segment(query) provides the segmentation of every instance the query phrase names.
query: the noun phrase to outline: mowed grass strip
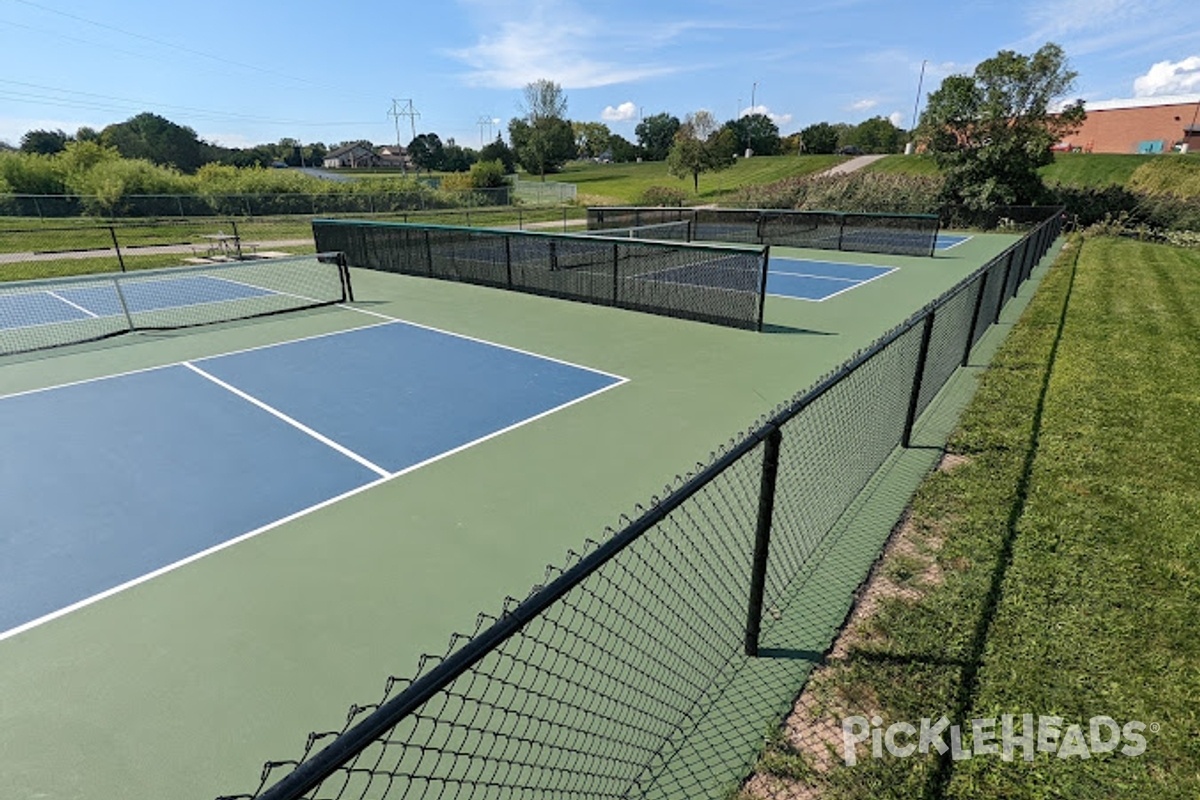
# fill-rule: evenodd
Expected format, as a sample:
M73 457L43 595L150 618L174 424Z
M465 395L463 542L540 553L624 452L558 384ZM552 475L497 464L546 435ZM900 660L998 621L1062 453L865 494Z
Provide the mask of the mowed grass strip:
M948 449L952 466L933 473L915 497L910 516L875 572L871 614L854 616L824 668L814 673L797 708L819 709L813 720L826 726L852 715L881 718L884 731L891 723L946 719L962 727L964 748L972 750L971 720L1013 715L1020 734L1021 715L1062 718L1056 744L1028 761L981 753L959 761L937 753L872 758L870 740L857 746L858 765L845 766L840 737L803 736L793 718L765 755L758 772L777 775L793 797L1075 798L1200 797L1200 483L1200 253L1161 245L1105 238L1073 242L1045 278L1030 306L994 360ZM1096 716L1144 724L1145 753L1091 752L1089 722ZM1087 748L1060 748L1066 729L1079 724Z

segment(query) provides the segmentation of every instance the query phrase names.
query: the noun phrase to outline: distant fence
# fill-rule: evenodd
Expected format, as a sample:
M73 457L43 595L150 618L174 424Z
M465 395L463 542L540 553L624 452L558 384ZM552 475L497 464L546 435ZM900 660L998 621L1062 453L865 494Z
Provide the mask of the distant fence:
M547 576L546 584L482 622L472 637L455 637L446 657L423 660L416 679L391 678L379 703L353 707L342 730L312 734L299 759L266 763L258 790L236 797L281 800L341 798L525 798L692 797L715 794L744 775L753 753L729 753L728 742L710 742L679 770L671 766L709 711L723 701L724 676L744 667L759 651L760 632L805 577L811 558L895 448L909 446L914 424L1025 281L1062 229L1058 209L1046 209L1044 219L1011 247L727 447L631 523ZM765 719L739 720L738 741L761 740Z
M516 198L525 203L537 205L557 204L574 202L577 197L577 185L568 183L551 181L521 180L514 174L511 185Z
M768 257L766 247L672 243L563 234L347 220L314 220L312 226L317 249L344 252L351 266L471 283L753 330L761 329Z
M462 208L511 205L514 194L511 186L487 189L475 189L452 192L421 187L391 192L367 193L360 192L237 194L188 195L168 194L125 195L118 198L78 195L0 194L0 217L23 217L47 219L87 216L103 218L237 216L362 214L376 214L451 208Z
M109 272L178 265L215 256L239 258L282 252L294 254L315 252L307 219L202 217L191 219L117 222L112 224L47 224L23 222L20 227L0 228L0 281Z
M691 222L693 241L740 242L834 250L920 256L933 255L940 223L937 215L869 213L764 209L646 207L590 207L588 211L588 229L594 231L612 228L625 228L686 220Z

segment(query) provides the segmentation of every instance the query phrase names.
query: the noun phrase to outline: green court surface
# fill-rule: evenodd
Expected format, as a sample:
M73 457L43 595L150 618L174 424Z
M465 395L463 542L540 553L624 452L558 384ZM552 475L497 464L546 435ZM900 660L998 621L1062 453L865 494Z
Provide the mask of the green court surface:
M767 297L765 332L755 333L478 287L354 270L355 310L334 308L174 334L138 334L102 343L0 360L0 396L376 323L379 313L627 377L626 383L0 642L0 797L205 798L254 790L263 761L299 757L309 731L340 730L350 704L376 702L389 675L412 676L421 654L443 654L452 631L471 632L478 612L496 613L506 595L522 598L568 550L596 537L722 444L902 321L1015 241L1015 236L985 233L931 259L774 248L775 255L899 267L884 277L820 303ZM847 598L861 576L861 552L850 568L828 566ZM808 618L807 638L826 638L845 610ZM799 663L774 676L784 697L803 668ZM796 648L782 626L770 632L770 647ZM692 746L722 749L700 730ZM713 706L738 705L736 692ZM687 788L686 774L665 782ZM730 757L745 760L743 742ZM687 756L674 764L686 773Z

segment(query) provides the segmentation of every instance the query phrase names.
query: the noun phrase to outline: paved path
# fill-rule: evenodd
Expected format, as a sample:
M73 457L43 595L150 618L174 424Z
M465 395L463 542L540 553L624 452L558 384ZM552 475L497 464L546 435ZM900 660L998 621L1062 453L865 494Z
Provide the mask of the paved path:
M840 164L820 174L823 175L836 175L847 174L858 170L885 157L884 155L865 155L855 157L848 161Z

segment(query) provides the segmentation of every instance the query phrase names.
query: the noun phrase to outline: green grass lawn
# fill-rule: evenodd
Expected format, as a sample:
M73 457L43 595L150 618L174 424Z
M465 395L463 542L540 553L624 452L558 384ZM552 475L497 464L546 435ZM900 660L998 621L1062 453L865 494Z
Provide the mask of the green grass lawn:
M1138 167L1155 158L1171 157L1169 156L1152 156L1132 154L1057 153L1053 163L1040 171L1043 178L1048 184L1062 184L1085 187L1101 187L1111 185L1125 185Z
M1200 555L1200 319L1200 252L1105 237L1074 244L1052 269L990 368L949 447L956 465L933 474L914 499L911 517L876 570L878 609L850 623L841 653L810 681L809 693L834 717L878 714L888 724L945 716L962 727L970 748L970 720L1024 714L1062 717L1062 729L1077 723L1086 737L1092 717L1144 724L1145 750L1141 755L1036 753L1031 762L986 754L959 761L934 755L873 759L864 744L857 767L841 766L839 754L830 772L814 773L809 756L776 742L759 769L816 783L825 797L1039 798L1200 797Z
M585 205L626 204L634 203L647 188L658 186L674 188L687 193L690 202L705 203L715 202L743 187L770 183L787 178L823 171L847 159L841 156L756 156L750 159L739 159L730 169L702 174L699 180L699 195L693 193L691 179L682 180L668 174L665 162L601 164L582 162L569 163L562 172L550 177L554 180L577 184L580 203Z

